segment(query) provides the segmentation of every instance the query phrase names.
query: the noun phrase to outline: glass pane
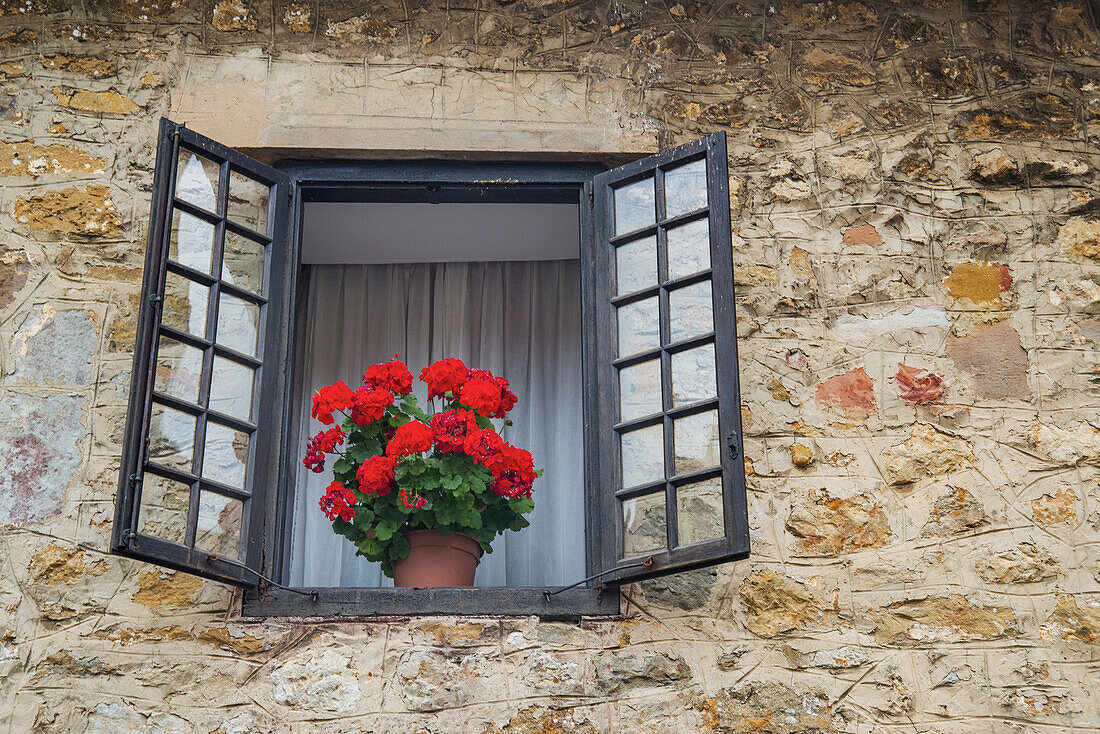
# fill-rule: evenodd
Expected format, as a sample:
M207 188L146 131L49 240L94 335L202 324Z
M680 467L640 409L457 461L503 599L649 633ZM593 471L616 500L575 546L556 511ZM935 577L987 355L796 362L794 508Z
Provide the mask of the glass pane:
M717 539L725 537L721 477L715 478L677 488L677 524L678 542L680 546Z
M200 337L205 337L206 329L207 307L209 302L209 288L187 278L170 272L166 274L165 291L162 313L162 324L180 331Z
M207 422L202 473L204 477L238 489L244 489L246 468L249 455L250 441L249 434L214 422Z
M241 420L250 421L254 381L254 369L216 355L213 360L213 372L210 387L209 408Z
M708 411L674 420L675 475L693 472L720 465L719 423L717 411Z
M195 547L223 556L235 559L241 559L241 531L243 516L243 502L211 492L200 490L197 529Z
M236 171L231 170L229 180L228 218L253 230L262 234L267 234L268 210L270 188L264 184Z
M217 162L181 147L179 153L176 181L176 197L213 213L217 213L217 204L220 166Z
M216 343L251 356L256 356L259 318L259 306L222 292L219 296L219 305L216 336Z
M161 335L157 350L157 363L154 382L154 390L190 402L197 404L199 399L199 384L201 375L203 354L201 350Z
M179 210L174 210L171 230L169 258L179 263L207 274L211 273L215 231L214 225L204 220Z
M190 494L189 485L153 474L145 473L142 481L137 532L173 542L183 543L185 538Z
M664 180L666 207L665 217L669 218L705 207L707 203L706 163L704 158L666 171Z
M151 409L149 436L149 459L157 463L182 471L191 472L196 421L194 416L154 402Z
M654 224L656 220L655 205L654 182L652 178L648 178L614 190L614 205L615 233L620 234L642 228Z
M622 487L627 488L665 479L664 456L664 432L663 423L622 434L620 438L622 465Z
M662 411L661 374L660 360L652 360L636 365L623 368L619 371L620 391L620 420L625 422Z
M265 258L265 245L227 230L225 237L225 245L221 280L262 296Z
M652 236L621 245L615 249L616 271L616 294L621 295L657 285L657 270L656 239Z
M622 503L623 517L623 557L628 558L647 553L664 551L667 547L667 527L664 491L627 500Z
M707 219L700 219L667 231L668 277L671 280L683 277L708 269L710 265L709 223Z
M710 280L669 291L669 328L670 342L680 341L707 333L713 330L713 307Z
M659 307L657 297L651 297L617 308L619 355L624 356L647 350L659 348Z
M714 398L717 394L714 344L709 344L671 355L671 372L673 399L673 408L697 401Z

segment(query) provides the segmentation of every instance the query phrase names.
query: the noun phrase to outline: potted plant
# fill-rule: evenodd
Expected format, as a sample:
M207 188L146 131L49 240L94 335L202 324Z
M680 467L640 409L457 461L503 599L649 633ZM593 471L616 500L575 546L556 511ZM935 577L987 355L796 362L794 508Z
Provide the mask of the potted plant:
M525 516L533 510L532 485L537 475L530 453L503 440L492 421L504 419L517 401L506 380L485 370L469 369L458 359L442 359L421 370L420 379L427 384L429 401L440 408L431 415L422 410L412 392L413 377L406 365L396 358L370 367L362 377L362 385L354 391L342 381L322 388L313 395L312 417L328 427L310 438L303 464L316 473L324 472L328 453L337 456L331 467L333 480L318 503L336 532L356 544L356 554L380 563L383 571L398 587L471 586L481 554L490 552L493 539L505 530L519 531L530 524Z

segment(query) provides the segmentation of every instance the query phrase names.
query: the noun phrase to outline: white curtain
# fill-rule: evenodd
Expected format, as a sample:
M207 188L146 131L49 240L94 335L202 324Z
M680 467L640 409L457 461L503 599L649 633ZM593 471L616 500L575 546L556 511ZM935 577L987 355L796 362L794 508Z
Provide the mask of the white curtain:
M471 367L487 369L508 379L520 402L509 415L515 424L503 430L503 438L532 452L536 467L546 471L534 484L535 511L529 516L531 526L518 533L507 531L493 543L494 553L483 556L476 575L477 586L539 586L571 583L583 578L585 570L579 264L575 259L562 261L313 266L309 286L303 391L307 397L320 387L342 379L354 388L367 366L399 354L417 378L422 367L439 358L458 357ZM334 533L317 505L329 472L314 475L299 464L291 557L291 581L293 585L321 587L392 586L378 566L354 555L354 545ZM300 417L302 443L321 426L310 419L308 398ZM414 388L422 406L426 406L424 384L415 379Z

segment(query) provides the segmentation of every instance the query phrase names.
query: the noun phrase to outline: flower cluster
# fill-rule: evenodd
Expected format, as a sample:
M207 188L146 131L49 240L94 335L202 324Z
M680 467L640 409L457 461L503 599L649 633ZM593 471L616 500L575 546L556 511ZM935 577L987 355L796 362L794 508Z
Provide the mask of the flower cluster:
M309 438L303 463L314 473L324 472L327 454L339 454L331 469L335 478L319 501L323 514L332 521L334 530L356 543L358 553L379 562L388 574L394 562L409 553L404 531L426 527L446 533L462 532L477 538L488 553L491 540L505 530L518 530L528 525L524 515L533 510L532 485L538 475L530 453L503 440L490 419L503 419L518 403L507 380L482 369L470 369L459 359L442 359L424 368L419 375L431 400L440 399L443 407L431 416L421 410L412 391L413 377L407 366L396 358L368 367L355 391L342 381L319 389L313 396L312 416L325 425L340 423Z
M339 426L335 426L327 431L322 431L310 438L307 444L307 452L303 462L313 473L320 473L324 470L325 454L334 452L338 446L342 445L347 435Z

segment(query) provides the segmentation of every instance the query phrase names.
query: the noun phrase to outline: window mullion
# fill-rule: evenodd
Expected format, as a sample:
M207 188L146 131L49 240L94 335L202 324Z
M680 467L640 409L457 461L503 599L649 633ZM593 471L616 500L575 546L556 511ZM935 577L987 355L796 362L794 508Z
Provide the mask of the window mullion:
M657 278L659 285L659 324L661 351L661 380L663 423L664 480L666 536L667 548L675 548L677 544L677 534L675 504L675 489L669 480L674 472L675 453L673 443L673 424L669 413L673 403L671 369L671 355L666 347L671 341L671 329L669 303L668 274L667 227L657 224ZM657 168L654 173L655 201L658 224L666 218L666 208L663 170Z

